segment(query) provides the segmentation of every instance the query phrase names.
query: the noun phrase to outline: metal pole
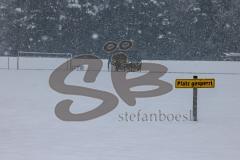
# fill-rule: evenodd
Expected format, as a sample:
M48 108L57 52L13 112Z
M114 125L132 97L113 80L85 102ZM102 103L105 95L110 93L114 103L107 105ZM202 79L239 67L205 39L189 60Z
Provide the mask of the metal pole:
M67 66L66 71L70 70L69 69L69 65L70 67L69 62L69 56L70 56L68 52L67 55ZM65 68L62 69L65 70Z
M8 71L10 68L10 58L8 54Z
M19 70L19 55L20 53L18 51L17 58L17 70Z
M193 121L198 121L197 114L197 105L198 93L198 89L197 88L193 88ZM193 79L198 79L198 76L193 76Z
M71 52L70 54L71 58L70 63L70 70L74 69L72 67L72 62L73 56Z

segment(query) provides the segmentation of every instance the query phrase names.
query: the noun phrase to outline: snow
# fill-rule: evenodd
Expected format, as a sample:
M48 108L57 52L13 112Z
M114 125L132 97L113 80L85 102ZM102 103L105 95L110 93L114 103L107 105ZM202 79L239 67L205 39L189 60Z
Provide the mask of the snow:
M46 35L42 35L44 36L41 36L41 39L44 41L46 41L50 38Z
M23 9L19 8L14 9L18 12L22 12L22 10Z
M3 69L0 70L1 77L0 82L0 104L1 109L0 116L0 151L1 159L12 160L40 160L44 159L49 160L77 160L81 159L86 160L147 160L161 159L168 160L215 160L238 159L240 156L240 138L238 138L240 131L240 105L239 98L240 82L239 62L173 61L151 61L151 63L159 63L168 67L169 72L159 79L170 82L173 86L176 78L189 78L198 73L200 78L216 78L216 89L199 89L199 122L193 122L189 121L183 122L125 122L119 121L118 115L126 112L131 113L136 113L140 110L144 113L156 112L160 110L165 113L182 114L188 114L192 104L192 89L175 89L167 95L152 98L138 99L136 107L130 107L119 98L119 104L115 110L104 116L94 120L85 122L64 122L58 119L54 113L54 109L57 103L65 99L73 99L74 103L71 109L72 112L80 112L88 110L99 104L99 101L90 98L68 95L63 95L52 90L49 86L49 77L53 70L51 70L66 60L51 58L20 58L20 70L16 70L16 59L11 57L10 62L11 70ZM113 88L110 76L110 72L107 72L107 64L104 59L104 66L95 83L87 84L82 80L84 73L75 71L67 78L66 83L94 88L110 92L115 95L117 95ZM0 67L6 67L7 57L0 57ZM130 73L129 77L135 77L144 73ZM47 70L40 70L42 68Z
M100 36L96 33L93 33L92 35L92 39L97 40L99 37Z
M201 8L197 7L195 7L194 6L193 11L201 11Z
M158 39L160 39L164 38L164 35L160 34L159 33Z
M82 6L80 5L78 0L68 0L68 4L69 2L68 7L71 8L77 8L81 9Z
M60 15L59 18L60 22L61 21L66 19L66 16L62 15Z
M81 5L79 4L68 4L68 7L71 8L77 8L81 9Z
M164 18L162 22L162 25L169 25L170 23L168 19Z
M150 0L150 3L151 1L154 5L159 6L159 2L158 4L157 0Z
M58 30L61 31L63 27L62 25L58 25Z
M164 14L160 13L156 16L158 17L162 17L163 15Z
M230 28L232 26L229 24L224 25L227 27L225 28Z
M231 52L229 53L224 53L225 56L234 57L240 57L240 53L235 53Z
M197 23L198 22L198 18L196 17L194 17L193 23Z
M27 27L27 29L32 29L36 28L36 25L34 24L29 24Z
M1 5L0 4L0 9L5 9L6 7L7 6Z
M10 54L8 53L10 52L6 51L3 53L5 57L6 56Z
M93 3L91 3L87 1L86 3L82 4L80 4L78 0L69 0L68 4L68 8L75 8L80 10L82 9L86 9L86 13L92 16L96 16L98 13L109 7L108 3L107 3L96 5Z
M87 5L87 9L86 13L92 16L96 16L99 12L104 10L106 6L106 9L107 8L107 4L105 7L104 5L97 5L99 6L95 5L91 5L90 3L91 8L90 6L89 8L87 4L86 7Z
M124 0L128 3L133 3L133 0Z

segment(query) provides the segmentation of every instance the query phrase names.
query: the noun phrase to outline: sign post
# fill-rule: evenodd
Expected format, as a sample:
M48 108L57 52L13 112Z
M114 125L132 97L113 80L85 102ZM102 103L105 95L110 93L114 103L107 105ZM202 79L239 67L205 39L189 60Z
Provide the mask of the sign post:
M198 79L198 76L193 76L193 79L176 79L175 86L175 88L188 88L193 89L193 121L198 121L197 107L198 105L198 88L215 88L215 79Z
M193 88L193 120L196 121L197 121L197 107L198 93L198 88ZM194 76L193 79L198 79L198 76Z

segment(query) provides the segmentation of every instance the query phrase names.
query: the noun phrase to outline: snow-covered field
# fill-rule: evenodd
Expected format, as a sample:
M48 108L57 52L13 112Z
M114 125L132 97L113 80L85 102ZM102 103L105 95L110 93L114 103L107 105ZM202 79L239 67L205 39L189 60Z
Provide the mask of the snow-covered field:
M216 78L216 89L199 89L199 99L198 103L199 115L199 122L185 121L155 121L149 122L137 121L131 122L122 120L119 116L128 113L138 113L139 109L143 113L154 113L160 110L164 113L171 114L189 114L192 107L192 89L173 89L173 91L163 96L150 98L138 99L135 107L130 107L119 98L119 103L116 109L106 115L91 121L81 122L65 122L58 119L55 115L54 110L57 103L65 99L70 99L74 100L71 111L76 113L86 111L98 105L100 101L85 97L68 95L63 95L52 90L49 86L49 77L52 71L66 59L40 58L21 58L20 63L20 70L16 70L16 59L11 58L10 62L10 70L4 69L0 69L0 160L153 160L157 159L170 160L216 160L239 159L240 155L240 104L239 100L240 86L240 62L198 62L176 61L154 61L166 66L170 71L160 79L171 83L174 87L175 79L180 78L192 78L193 75L197 75L201 78ZM113 87L110 76L105 63L103 67L103 71L99 74L95 83L89 84L84 83L82 79L85 71L75 71L68 77L67 82L76 85L85 86L110 92L117 95ZM7 67L7 59L0 56L0 68L8 68ZM138 76L140 73L131 73L130 76Z

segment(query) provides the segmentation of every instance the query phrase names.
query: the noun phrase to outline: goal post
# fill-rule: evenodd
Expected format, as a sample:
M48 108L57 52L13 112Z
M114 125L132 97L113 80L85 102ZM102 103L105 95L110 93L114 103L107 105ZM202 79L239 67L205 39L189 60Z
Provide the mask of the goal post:
M33 52L19 51L17 55L17 70L22 69L20 68L21 66L21 59L24 58L44 58L49 59L54 58L58 59L56 58L63 58L68 60L73 58L73 54L71 53L57 53L41 52ZM71 61L68 65L68 68L65 69L71 69L72 66ZM47 63L46 65L48 65Z
M0 69L8 69L9 71L10 67L10 55L0 55Z

